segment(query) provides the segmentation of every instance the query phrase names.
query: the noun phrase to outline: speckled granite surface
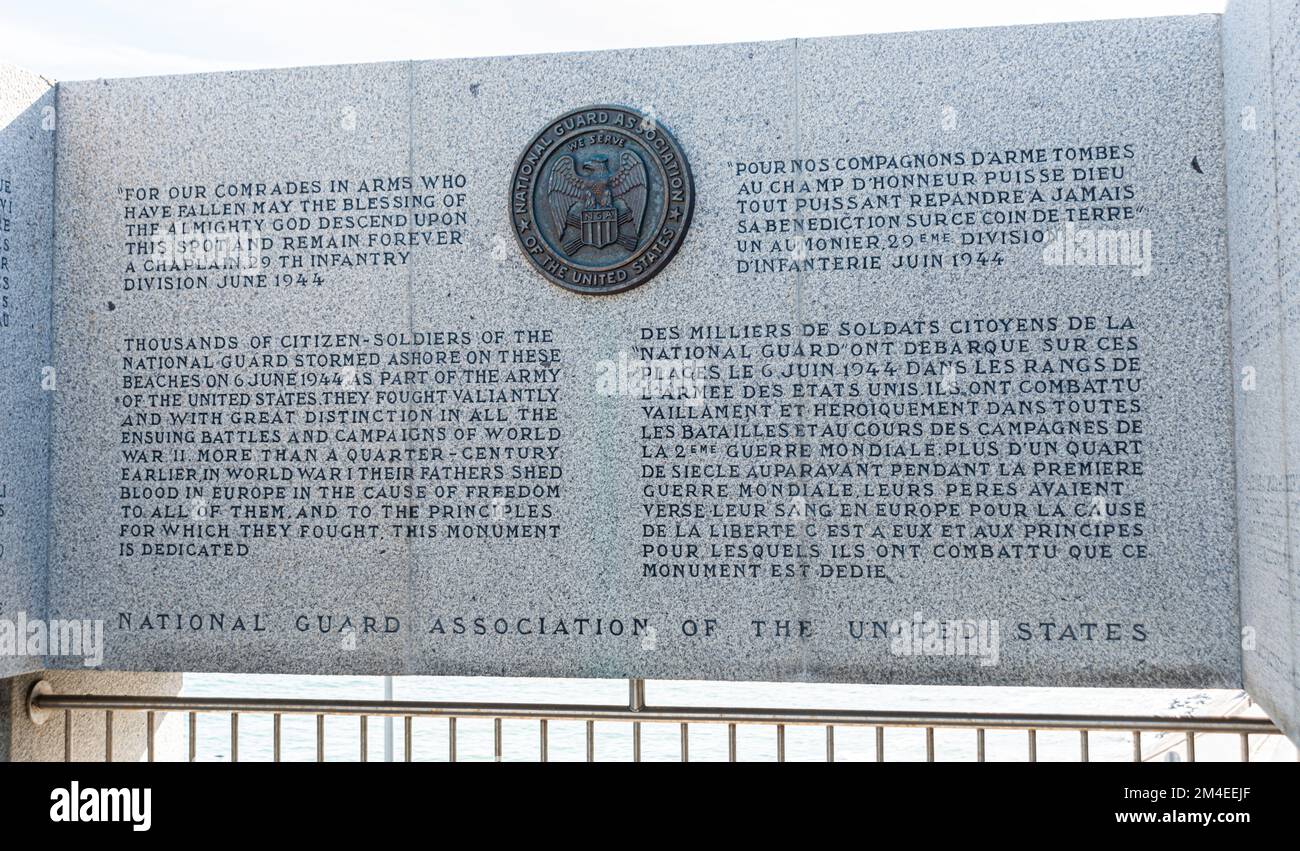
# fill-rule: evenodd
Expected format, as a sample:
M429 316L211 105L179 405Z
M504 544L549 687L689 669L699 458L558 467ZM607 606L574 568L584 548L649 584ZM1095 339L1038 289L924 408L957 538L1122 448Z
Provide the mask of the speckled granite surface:
M37 75L9 66L0 65L0 352L0 534L0 677L43 667L42 652L26 653L23 646L25 620L45 617L46 550L48 539L48 445L50 392L41 385L50 362L50 331L55 97L51 82Z
M1241 684L1227 256L1221 20L1206 16L646 50L336 67L61 84L58 146L57 351L51 611L107 620L107 667L147 670L506 674L1058 685L1232 686ZM628 104L672 129L695 175L696 211L680 254L651 282L618 296L580 296L546 282L518 251L508 214L509 178L526 143L554 115L595 103ZM179 228L224 221L251 240L241 273L154 275L135 251L164 241L153 222ZM888 632L915 619L998 629L997 658L894 647ZM608 389L606 378L631 360L695 370L707 399L685 404ZM176 399L140 382L194 378ZM234 530L203 543L171 528ZM412 431L358 432L357 417ZM166 443L179 430L199 434L198 444ZM190 391L254 393L226 401Z
M1300 448L1294 429L1297 411L1296 325L1300 310L1300 126L1300 6L1287 0L1230 3L1224 21L1225 123L1228 158L1228 218L1233 307L1242 622L1245 633L1244 676L1248 691L1295 740L1300 740L1300 681L1296 671L1300 624L1296 610L1298 509L1295 479Z

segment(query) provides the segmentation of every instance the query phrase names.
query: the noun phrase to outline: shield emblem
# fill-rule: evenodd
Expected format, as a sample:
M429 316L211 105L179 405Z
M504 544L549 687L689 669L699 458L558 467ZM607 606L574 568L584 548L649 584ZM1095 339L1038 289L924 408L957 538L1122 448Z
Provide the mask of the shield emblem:
M581 212L581 226L583 243L596 248L602 248L611 244L617 240L619 228L618 223L618 211L611 207L588 208Z

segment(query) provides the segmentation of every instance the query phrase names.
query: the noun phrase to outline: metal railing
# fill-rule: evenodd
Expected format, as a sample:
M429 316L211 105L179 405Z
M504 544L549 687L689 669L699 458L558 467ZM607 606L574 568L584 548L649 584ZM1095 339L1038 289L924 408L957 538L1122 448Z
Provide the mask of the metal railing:
M403 718L405 762L414 759L413 721L421 717L447 720L448 761L457 761L457 719L489 719L494 722L494 759L502 761L502 721L537 721L541 762L548 760L549 722L585 722L587 761L595 761L595 723L631 724L631 760L642 761L642 724L678 725L681 761L688 762L690 725L726 725L728 760L737 761L737 725L759 725L774 728L777 761L785 761L787 727L820 727L825 729L825 760L834 762L836 728L875 728L875 761L886 762L885 730L903 728L925 730L925 761L935 761L935 730L970 729L975 735L976 761L986 761L986 731L1020 731L1026 734L1025 759L1037 762L1039 731L1077 731L1079 761L1090 761L1090 732L1130 733L1133 762L1143 762L1143 733L1184 733L1187 761L1195 761L1197 735L1226 734L1239 736L1241 762L1250 760L1250 736L1281 736L1280 730L1266 717L1224 717L912 712L730 707L683 707L646 705L644 679L631 679L627 705L605 705L373 700L347 700L58 694L43 680L33 685L28 697L28 713L40 724L62 713L65 762L73 758L73 712L104 713L104 761L112 761L115 712L146 714L147 759L154 761L157 712L188 713L188 758L195 762L198 742L197 721L199 714L225 714L230 720L230 761L239 761L239 726L241 715L271 715L273 726L273 760L281 761L283 716L314 716L316 720L316 760L325 760L325 718L342 716L359 718L359 761L367 760L370 718Z

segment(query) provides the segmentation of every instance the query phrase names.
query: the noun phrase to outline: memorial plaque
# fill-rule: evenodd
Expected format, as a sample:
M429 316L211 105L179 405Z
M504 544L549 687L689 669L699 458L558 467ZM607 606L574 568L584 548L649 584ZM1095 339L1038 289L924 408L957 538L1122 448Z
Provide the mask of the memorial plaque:
M1228 293L1228 205L1262 198L1232 179L1231 74L1217 15L726 45L62 83L57 143L53 450L50 615L104 620L106 666L119 669L655 677L917 683L1232 687L1242 684L1242 626L1238 567L1237 452L1285 452L1280 427L1259 438L1234 432L1233 373L1243 351ZM1286 395L1273 389L1260 422L1283 422Z
M691 48L63 84L58 180L59 254L53 611L90 610L106 619L108 664L185 669L527 674L1101 685L1236 683L1239 678L1229 396L1217 19L1206 17ZM694 222L627 278L599 278L598 269L627 270L666 221L690 219L690 194L671 198L674 162L694 172ZM952 56L1015 56L975 76ZM961 648L920 640L930 625L971 638ZM546 249L522 242L517 194ZM161 90L187 106L177 113L143 108Z

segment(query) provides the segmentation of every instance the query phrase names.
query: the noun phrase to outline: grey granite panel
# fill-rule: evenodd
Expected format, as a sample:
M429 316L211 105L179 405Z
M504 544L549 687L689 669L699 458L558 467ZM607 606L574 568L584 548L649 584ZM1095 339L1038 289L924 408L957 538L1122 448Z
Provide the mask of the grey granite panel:
M738 160L791 158L794 149L795 43L778 42L416 64L414 75L414 170L417 174L461 169L468 174L474 227L469 245L450 256L424 255L412 269L412 321L415 328L528 329L552 333L555 342L531 347L559 349L558 400L536 406L555 410L559 440L534 440L530 445L558 450L553 464L564 470L552 503L557 533L543 540L478 539L458 545L426 538L413 546L411 664L418 673L455 673L781 679L800 676L795 647L759 643L746 634L750 616L777 605L785 590L777 583L723 581L690 583L642 576L643 524L673 522L645 516L643 505L680 502L672 497L642 498L643 488L661 483L642 478L648 422L642 407L655 403L601 384L610 371L639 360L643 329L791 316L793 291L782 281L755 282L733 273L729 256L736 225L729 190ZM515 160L544 123L586 103L632 105L668 128L684 148L693 173L698 201L685 245L663 273L642 287L613 296L578 296L548 282L535 272L516 246L507 215L507 186ZM687 621L719 620L717 632L685 635ZM504 496L503 513L530 502ZM475 634L474 619L484 618L486 635ZM470 626L460 635L453 625L459 617ZM484 507L489 499L467 499L463 503ZM500 619L510 628L498 636Z
M1276 145L1279 279L1283 290L1287 363L1286 417L1287 429L1288 563L1287 582L1290 617L1278 639L1279 643L1289 642L1290 669L1289 708L1270 713L1300 745L1300 556L1300 487L1293 476L1300 468L1300 371L1295 362L1300 349L1300 3L1295 0L1273 0L1271 7L1274 124ZM1275 687L1279 694L1288 691L1284 683ZM1285 697L1278 701L1285 708Z
M42 371L50 365L50 319L55 107L55 91L48 79L0 64L0 350L4 355L0 367L0 678L44 667L44 649L28 644L26 624L45 619L46 551L48 536L48 486L49 374Z
M333 331L367 331L404 315L406 272L398 266L328 269L328 286L312 270L281 267L283 240L319 236L318 217L344 214L338 211L302 212L301 201L332 194L311 182L406 174L408 159L408 65L400 63L192 77L67 83L59 91L66 115L59 137L59 285L56 289L57 359L63 379L56 409L51 609L57 616L102 618L106 622L107 666L167 670L394 672L402 669L401 637L377 631L360 641L364 616L400 615L406 599L406 548L349 539L241 538L238 525L255 521L265 530L299 526L287 507L281 516L238 515L248 507L289 503L265 491L216 492L214 488L289 488L331 484L325 481L231 478L238 470L293 471L298 461L258 452L345 451L328 432L312 447L288 446L286 425L258 418L290 407L282 394L259 401L252 394L323 393L316 384L256 387L289 371L278 364L284 338ZM193 245L195 224L238 222L240 242ZM217 475L216 480L153 481L130 478L137 473L165 476L178 467ZM133 443L129 435L182 431L195 436L195 443ZM205 264L241 266L234 272L184 269L196 257ZM123 494L123 487L177 488L174 492ZM149 392L181 394L166 404L150 403ZM184 225L190 229L172 246L168 229ZM185 427L190 414L208 416L209 425ZM138 406L160 422L130 420ZM131 224L160 227L155 234L127 231ZM189 393L249 394L195 400ZM327 495L311 502L324 513L332 503ZM308 519L309 536L330 521ZM247 544L248 552L202 549ZM168 361L176 356L210 358L212 362ZM230 537L187 538L185 534L222 533ZM327 370L304 367L302 373L320 377ZM186 290L200 277L209 285Z
M944 428L949 449L933 460L978 464L976 475L938 476L945 487L984 482L989 491L953 493L966 532L995 531L1008 509L1023 505L1038 532L1031 537L1020 519L1007 543L1043 546L977 559L951 547L965 540L937 523L921 558L891 560L893 582L868 594L873 615L903 617L913 611L965 620L997 619L1003 626L1001 665L963 677L961 659L930 657L903 674L882 647L865 659L810 651L808 663L851 677L893 678L1090 685L1239 685L1230 401L1224 393L1230 339L1224 241L1217 17L1203 16L1002 29L919 33L868 39L816 39L800 43L800 157L829 159L831 176L974 175L969 185L900 189L877 214L903 218L876 231L914 241L884 254L882 269L862 276L820 268L798 277L800 321L938 321L939 329L909 338L934 344L933 353L882 355L875 362L940 370L951 363L955 392L929 396L965 406L949 414L899 416L894 422ZM1046 263L1039 236L1070 227L1098 235L1149 239L1151 267ZM809 581L799 590L824 621L852 617L864 603L835 585ZM867 153L964 157L968 165L894 165L836 170L834 159ZM1121 636L1046 640L1041 624L1123 623ZM1133 531L1096 537L1055 523L1098 514ZM1026 348L944 354L941 345L1019 338ZM1141 462L1141 472L1051 469L1054 462ZM979 331L971 322L1039 322L1009 335ZM1065 377L1093 379L1105 385L1044 390L1040 382ZM1111 411L1057 413L1051 405L1110 404ZM1118 492L1088 496L1087 487L1098 480L1121 485ZM1070 491L1034 492L1044 475ZM1008 430L1027 422L1040 429L1010 440ZM952 232L956 243L925 241L935 231ZM908 450L916 441L902 432L889 442ZM948 214L951 227L930 225L923 217ZM1020 405L1037 401L1050 408L1025 415ZM1071 436L1071 424L1095 429ZM826 197L812 185L806 199Z
M1277 18L1287 4L1232 2L1223 20L1223 52L1229 246L1232 280L1240 582L1244 681L1252 696L1295 738L1298 733L1296 724L1295 517L1295 437L1290 433L1295 393L1292 290L1285 282L1288 251L1294 257L1294 233L1288 242L1286 227L1295 228L1295 167L1283 165L1283 147L1289 145L1294 159L1294 56L1290 63L1291 83L1286 81L1285 43L1295 44L1295 18ZM1292 121L1290 141L1280 124Z
M1059 685L1234 685L1240 683L1231 425L1218 19L1199 17L63 84L60 93L55 455L51 611L107 621L107 666L120 669L623 676ZM538 276L515 243L509 211L511 169L545 122L582 105L631 105L680 141L695 177L696 213L680 252L654 281L615 296L576 295ZM998 637L995 648L893 640L914 621ZM677 376L663 395L626 380L641 367Z

